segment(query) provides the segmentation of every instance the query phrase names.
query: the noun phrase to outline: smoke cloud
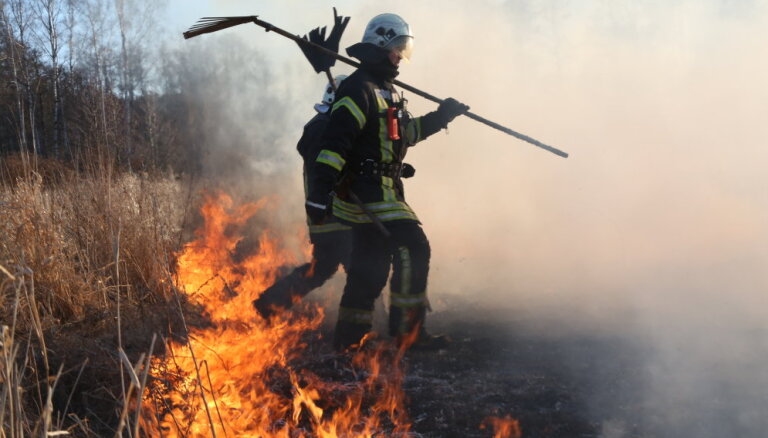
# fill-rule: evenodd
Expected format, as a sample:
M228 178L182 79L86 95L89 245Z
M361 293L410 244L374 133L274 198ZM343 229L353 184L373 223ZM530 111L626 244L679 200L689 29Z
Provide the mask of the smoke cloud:
M332 6L352 18L342 41L342 48L358 41L369 17L382 12L397 12L410 22L417 40L412 61L401 68L400 80L439 97L454 97L470 105L474 113L570 153L567 160L464 117L410 151L407 160L417 168L416 177L405 183L409 202L419 215L434 247L430 291L437 312L460 300L509 310L510 317L532 321L540 332L553 338L575 330L587 336L610 336L636 348L633 367L641 375L622 397L630 412L602 417L604 436L628 436L631 421L647 436L758 437L768 428L768 309L764 292L768 289L768 189L765 178L768 101L768 2L712 0L580 2L534 1L442 1L323 2L297 15L292 0L254 10L249 1L212 2L203 15L256 15L288 30L303 34L318 25L332 25ZM264 54L273 75L248 79L249 87L220 107L251 143L269 147L270 155L246 153L256 180L273 166L281 165L287 220L303 221L300 161L293 148L326 80L314 74L293 42L248 29L232 31ZM239 106L258 105L275 128L267 133L249 130L254 112ZM600 360L592 371L595 410L604 407L609 381L600 386ZM434 104L406 93L411 112L418 115L436 108ZM254 87L274 88L274 102L253 101ZM617 358L600 357L607 368ZM336 74L351 71L339 63Z

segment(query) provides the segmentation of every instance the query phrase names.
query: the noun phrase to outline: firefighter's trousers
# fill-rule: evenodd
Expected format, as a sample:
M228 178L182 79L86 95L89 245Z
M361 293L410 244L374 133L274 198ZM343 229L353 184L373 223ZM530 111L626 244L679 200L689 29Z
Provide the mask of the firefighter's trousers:
M299 300L324 283L337 272L340 265L347 267L352 245L352 235L350 230L343 230L323 233L319 235L310 235L313 246L312 261L299 266L287 275L265 290L254 303L259 312L270 314L270 308L289 308L294 302Z
M340 305L339 316L334 337L334 344L337 349L343 349L359 343L362 338L372 327L375 301L380 295L387 281L391 267L392 273L390 284L389 335L394 336L405 335L423 324L427 307L426 291L430 257L430 245L419 223L407 221L386 222L385 225L391 236L387 238L374 224L353 225L353 247L347 272L347 280Z

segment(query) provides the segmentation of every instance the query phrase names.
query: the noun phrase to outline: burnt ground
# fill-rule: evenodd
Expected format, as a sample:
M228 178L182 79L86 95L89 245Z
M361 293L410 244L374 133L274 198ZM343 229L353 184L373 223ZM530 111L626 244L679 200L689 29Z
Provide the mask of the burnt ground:
M402 385L410 438L493 437L493 431L479 427L489 417L517 419L523 437L605 438L764 437L768 427L766 358L768 333L765 329L737 332L718 345L710 332L693 333L713 356L696 355L689 338L664 331L671 341L677 336L685 342L672 342L672 357L660 355L660 346L627 329L628 318L619 318L619 324L601 325L600 321L585 321L579 310L560 305L545 309L524 308L522 303L480 305L469 298L441 296L440 308L427 317L430 332L447 334L454 340L446 349L435 352L408 351L401 363L405 375ZM81 420L71 431L74 437L114 436L119 404L120 358L115 352L114 318L95 314L80 324L63 326L49 334L51 370L64 366L54 394L54 406L66 406ZM295 372L305 370L328 382L343 383L327 386L343 392L359 383L362 375L349 356L334 354L329 341L339 296L332 292L316 291L307 301L319 300L327 313L319 333L307 333L307 352L292 367ZM122 341L131 362L151 349L148 344L155 332L179 338L182 328L167 325L179 312L164 306L151 306L141 309L124 309L124 319L132 322ZM285 369L266 374L273 389L291 401L293 386ZM330 414L346 398L331 391L321 407ZM194 321L201 310L189 307L185 312L188 324L206 325L205 319ZM394 436L391 425L384 424L376 437ZM380 309L376 330L382 333L385 316ZM43 359L36 355L30 358L39 366ZM274 427L285 427L285 421L278 421ZM153 354L161 354L158 344Z
M407 356L409 375L406 385L415 430L426 437L488 437L488 431L479 430L480 420L491 415L499 417L510 416L518 420L523 437L592 437L605 436L604 423L614 417L621 418L626 400L606 399L603 406L595 406L595 400L610 394L597 394L614 385L613 395L624 394L620 385L634 385L627 378L627 363L621 363L622 347L608 340L561 336L555 339L540 333L515 328L494 317L483 320L452 322L446 328L438 316L430 323L433 329L450 335L455 340L449 348L437 355L425 352L411 352ZM607 375L602 361L614 361L613 371ZM638 434L622 426L622 437ZM598 369L604 370L600 376L592 374Z
M492 437L490 428L480 429L486 417L511 417L519 422L522 437L617 437L627 438L645 436L637 423L638 391L643 381L641 366L642 349L618 338L583 334L557 325L557 321L532 320L533 315L515 315L514 311L496 308L490 309L470 305L455 297L450 309L430 314L428 324L431 332L447 334L452 340L448 348L438 351L408 351L404 360L406 375L404 386L413 437ZM331 330L327 326L323 337L330 340ZM328 315L328 320L333 321L334 315Z
M491 428L481 429L481 424L489 417L517 419L523 437L585 437L628 438L657 435L642 431L637 423L640 408L637 394L643 383L642 349L616 337L599 336L565 326L555 318L544 320L538 315L526 315L519 310L480 306L453 296L445 308L430 314L427 327L433 332L447 334L453 340L446 349L432 352L408 351L402 362L406 375L402 386L406 397L407 417L413 438L494 437ZM56 345L66 351L84 351L90 359L86 372L79 381L61 382L61 405L65 404L73 387L77 387L79 395L73 399L73 405L92 421L90 427L108 436L114 429L114 397L101 382L114 379L120 358L108 353L115 344L110 327L90 327L90 341L63 333L60 338L79 339L79 348L66 348L62 341ZM335 320L333 305L326 301L324 305L328 313L320 334L308 334L309 354L296 365L328 380L347 382L359 379L347 361L333 352L330 345L331 327ZM129 354L147 351L146 339L151 339L151 331L163 325L144 314L131 319L146 324L145 331L133 326L134 336L124 339ZM277 391L284 391L289 400L291 385L286 376L279 373L272 376ZM65 358L67 363L83 363L82 358ZM65 375L74 378L78 371L73 369ZM377 321L385 320L383 313L377 315ZM74 328L80 333L86 328ZM385 430L380 436L389 436Z

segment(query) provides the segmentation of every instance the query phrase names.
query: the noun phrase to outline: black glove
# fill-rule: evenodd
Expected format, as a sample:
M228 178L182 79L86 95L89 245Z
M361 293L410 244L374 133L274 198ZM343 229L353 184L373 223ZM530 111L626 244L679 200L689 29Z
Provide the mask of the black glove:
M328 38L323 45L325 48L330 50L334 52L338 52L339 45L340 39L351 17L338 16L335 6L333 9L334 15L334 25L332 29ZM332 63L329 67L334 65ZM334 61L335 64L335 58Z
M468 111L470 107L452 98L447 98L441 102L437 110L437 112L443 125L446 126L456 117Z
M409 178L414 176L415 174L415 168L411 165L408 163L403 163L401 173L401 177L404 178Z
M299 46L317 73L320 73L330 66L335 62L334 58L330 57L306 44L297 41ZM323 45L325 41L325 37L326 27L319 27L310 31L308 35L304 35L302 39L319 45Z
M305 203L305 208L308 219L312 225L320 225L325 223L332 210L332 201L333 197L330 194L326 199L318 201L310 199L307 199Z
M334 25L327 39L326 38L326 27L318 27L310 31L308 35L306 35L301 39L314 43L334 52L338 52L340 39L351 17L338 16L335 6L333 9L334 15ZM334 66L336 59L306 44L297 41L301 49L317 73L323 72Z

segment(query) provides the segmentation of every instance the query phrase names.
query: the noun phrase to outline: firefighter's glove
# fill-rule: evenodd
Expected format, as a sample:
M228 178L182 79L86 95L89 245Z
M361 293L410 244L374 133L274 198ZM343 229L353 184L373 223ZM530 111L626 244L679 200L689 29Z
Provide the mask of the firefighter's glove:
M463 114L469 110L469 106L466 105L452 98L448 98L443 100L438 107L437 112L444 127L459 115Z
M401 177L404 178L409 178L414 176L415 174L415 168L411 165L408 163L403 163L401 173Z
M320 225L326 222L332 210L332 201L333 197L330 193L325 199L315 200L311 199L307 199L305 203L305 208L308 219L312 225Z

